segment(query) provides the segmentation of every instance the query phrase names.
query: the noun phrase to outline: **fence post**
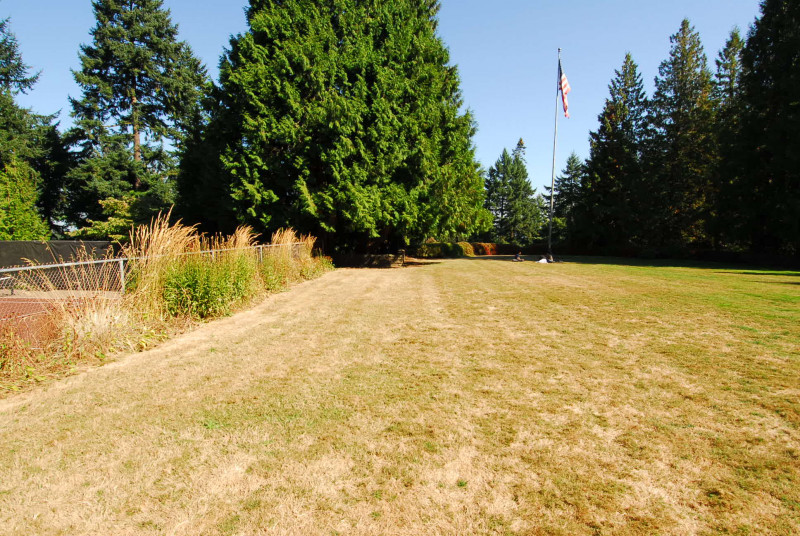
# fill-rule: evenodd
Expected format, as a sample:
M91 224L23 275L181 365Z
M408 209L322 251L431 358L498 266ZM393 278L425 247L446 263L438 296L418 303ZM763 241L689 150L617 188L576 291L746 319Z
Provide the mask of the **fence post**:
M119 260L120 278L120 291L124 296L126 283L125 274L124 261L121 257Z
M263 264L263 246L259 245L261 246L258 246L259 254L259 264Z

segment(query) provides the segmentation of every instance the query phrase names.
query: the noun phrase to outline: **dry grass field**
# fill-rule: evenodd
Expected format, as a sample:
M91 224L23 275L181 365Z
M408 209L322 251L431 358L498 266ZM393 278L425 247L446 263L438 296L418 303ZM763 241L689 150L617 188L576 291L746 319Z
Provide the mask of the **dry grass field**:
M646 266L591 259L555 264L513 263L504 257L429 262L391 270L339 270L271 297L253 309L206 325L147 352L120 357L117 361L0 402L0 534L409 535L522 534L596 535L800 534L800 273L708 266Z

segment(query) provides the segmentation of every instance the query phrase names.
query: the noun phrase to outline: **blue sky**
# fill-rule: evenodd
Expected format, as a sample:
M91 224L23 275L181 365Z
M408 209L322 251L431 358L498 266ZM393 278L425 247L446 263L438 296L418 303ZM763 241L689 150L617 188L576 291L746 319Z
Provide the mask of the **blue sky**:
M478 158L487 169L505 148L513 148L520 137L525 139L530 182L542 192L542 185L550 183L556 92L557 48L562 48L562 64L571 84L570 119L559 118L557 169L562 169L567 156L573 150L582 157L588 156L588 134L597 127L597 118L608 92L607 86L629 50L639 66L649 94L660 63L669 55L669 36L678 30L682 18L688 18L700 33L712 71L717 53L735 25L745 33L759 12L758 0L494 0L442 0L439 31L451 54L451 61L459 66L465 105L471 109L479 125L475 140ZM42 72L40 81L28 95L19 96L20 102L40 113L61 112L62 125L70 124L68 96L80 96L69 69L78 69L78 46L89 41L89 31L94 25L90 0L0 0L0 18L11 17L11 29L17 36L25 63ZM218 59L231 34L247 30L243 12L247 0L164 0L180 30L180 39L187 41L209 69L209 73L216 78Z

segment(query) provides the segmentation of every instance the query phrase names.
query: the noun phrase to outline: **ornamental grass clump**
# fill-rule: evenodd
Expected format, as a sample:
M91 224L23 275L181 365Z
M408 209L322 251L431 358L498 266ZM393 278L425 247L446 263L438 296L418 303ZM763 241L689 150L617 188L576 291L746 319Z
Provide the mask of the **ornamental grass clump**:
M293 229L281 229L272 236L273 244L255 248L255 234L251 227L241 226L230 236L205 236L198 233L196 227L171 222L169 213L155 217L150 224L131 231L130 239L119 257L98 262L86 251L67 266L22 272L17 278L17 290L26 301L41 303L41 312L15 327L4 321L0 328L0 391L17 389L23 384L64 373L80 362L103 362L113 352L141 350L185 328L194 321L227 315L272 291L282 290L292 283L318 276L333 267L327 259L313 256L314 237L298 236Z
M127 296L135 299L137 309L148 317L161 318L168 314L163 292L168 274L172 273L176 264L181 264L184 255L201 251L201 239L194 226L185 226L180 223L170 224L168 213L159 215L151 221L150 225L138 227L130 233L130 243L123 249L123 256L128 259L128 273L125 292Z

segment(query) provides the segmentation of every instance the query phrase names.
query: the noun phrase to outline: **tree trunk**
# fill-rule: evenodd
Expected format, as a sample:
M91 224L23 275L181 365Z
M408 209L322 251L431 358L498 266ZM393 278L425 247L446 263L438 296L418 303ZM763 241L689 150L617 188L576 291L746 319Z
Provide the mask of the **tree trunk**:
M138 112L138 101L135 90L135 80L134 82L134 87L132 99L132 114L131 118L133 138L134 162L142 162L141 147L141 143L139 123ZM141 185L141 181L137 168L137 171L134 180L134 189L138 191Z

